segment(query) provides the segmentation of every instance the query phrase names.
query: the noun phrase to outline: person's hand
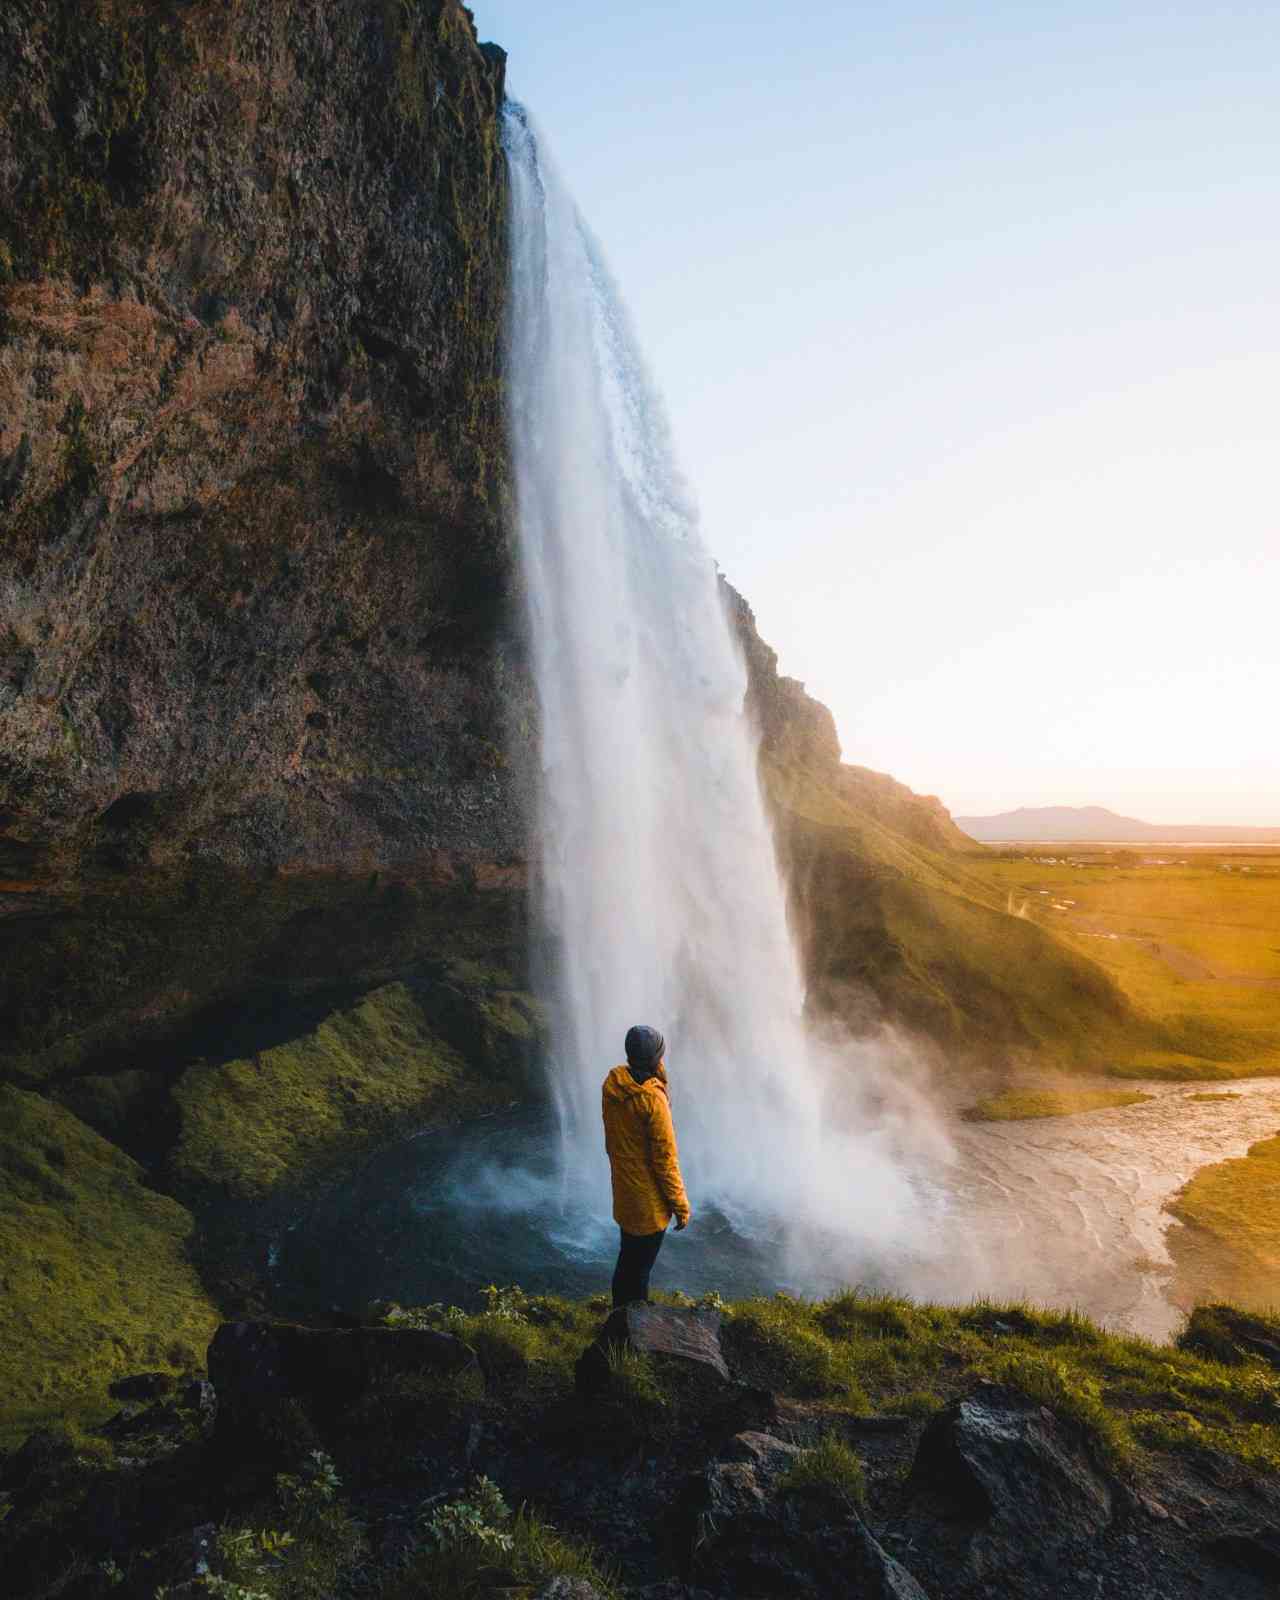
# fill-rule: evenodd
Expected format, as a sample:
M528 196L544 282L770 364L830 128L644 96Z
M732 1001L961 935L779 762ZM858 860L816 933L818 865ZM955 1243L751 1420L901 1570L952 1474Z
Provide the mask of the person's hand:
M682 1231L687 1227L691 1217L691 1213L682 1218L677 1217L675 1224L675 1231Z

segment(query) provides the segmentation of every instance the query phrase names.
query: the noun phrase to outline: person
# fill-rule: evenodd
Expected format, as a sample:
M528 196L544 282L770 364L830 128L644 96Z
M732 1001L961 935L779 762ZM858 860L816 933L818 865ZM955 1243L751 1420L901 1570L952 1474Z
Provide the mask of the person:
M651 1026L631 1026L624 1039L627 1064L614 1067L606 1076L601 1092L606 1149L610 1160L614 1218L621 1232L620 1252L612 1283L613 1306L618 1307L637 1301L647 1302L650 1275L673 1215L677 1232L688 1226L691 1210L682 1178L668 1096L663 1035Z

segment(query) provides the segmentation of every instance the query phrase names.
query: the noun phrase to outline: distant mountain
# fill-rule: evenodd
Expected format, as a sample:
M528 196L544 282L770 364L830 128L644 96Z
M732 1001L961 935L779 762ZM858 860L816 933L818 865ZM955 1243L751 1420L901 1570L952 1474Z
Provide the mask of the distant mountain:
M1280 844L1280 828L1203 825L1160 825L1126 817L1099 806L1075 807L1051 806L1019 809L991 816L953 818L960 830L982 842L1057 841L1101 841L1123 843L1177 843Z

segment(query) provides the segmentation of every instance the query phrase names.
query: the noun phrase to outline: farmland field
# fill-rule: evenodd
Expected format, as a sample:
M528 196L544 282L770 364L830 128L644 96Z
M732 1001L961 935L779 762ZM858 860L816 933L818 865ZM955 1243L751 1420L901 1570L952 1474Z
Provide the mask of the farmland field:
M1226 1078L1280 1072L1280 849L1167 846L1149 850L1065 843L1009 848L971 859L971 869L1004 899L1008 913L1037 922L1061 942L1101 965L1139 1011L1157 1023L1170 1044L1168 1049L1141 1049L1107 1065L1114 1076Z

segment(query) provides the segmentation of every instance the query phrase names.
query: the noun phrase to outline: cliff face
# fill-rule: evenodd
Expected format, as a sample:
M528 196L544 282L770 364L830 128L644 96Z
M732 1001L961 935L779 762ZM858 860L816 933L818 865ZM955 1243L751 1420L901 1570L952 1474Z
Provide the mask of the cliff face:
M497 133L504 61L454 0L242 0L237 5L11 0L0 17L0 936L3 971L2 1071L34 1079L184 1025L203 1008L250 992L381 977L458 926L485 948L503 940L521 884L521 811L505 752L528 698L520 661L504 632L510 567L498 360L504 284L504 167Z

